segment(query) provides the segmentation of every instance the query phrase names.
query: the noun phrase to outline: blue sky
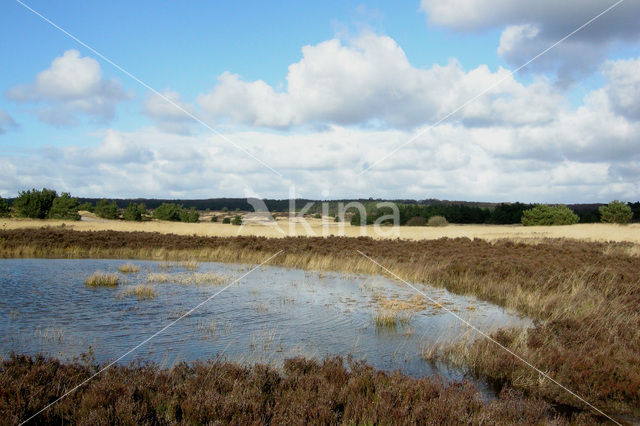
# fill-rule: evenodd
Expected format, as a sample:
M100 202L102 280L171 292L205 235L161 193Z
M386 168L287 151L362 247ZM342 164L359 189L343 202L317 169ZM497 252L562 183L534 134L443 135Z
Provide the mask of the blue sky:
M622 4L517 75L507 73L614 3L606 1L568 1L562 8L547 0L535 5L515 6L505 0L427 0L404 2L203 2L62 2L28 1L28 5L222 133L222 137L189 120L184 114L16 2L8 1L0 4L0 94L0 165L8 172L0 180L0 196L14 196L21 188L49 186L81 196L201 197L242 196L252 191L261 196L287 198L293 185L305 197L343 197L436 198L496 201L592 202L616 198L639 199L638 108L634 90L640 95L639 26L632 18L640 10L634 3ZM443 122L439 120L492 85L497 85L488 93ZM594 116L608 124L593 134ZM417 135L421 136L391 156L387 155ZM279 175L262 166L267 162Z

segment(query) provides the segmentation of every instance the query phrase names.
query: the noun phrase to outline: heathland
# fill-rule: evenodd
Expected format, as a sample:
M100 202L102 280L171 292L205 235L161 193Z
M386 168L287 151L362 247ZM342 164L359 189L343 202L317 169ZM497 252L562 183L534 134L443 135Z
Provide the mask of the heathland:
M534 327L496 331L492 338L604 412L619 419L640 414L640 249L632 242L583 241L573 238L544 238L545 234L515 239L490 239L449 238L416 240L333 237L295 237L267 238L255 236L223 237L152 232L74 231L63 227L0 230L0 257L118 258L215 261L257 263L282 250L270 263L296 268L382 274L382 269L361 255L360 251L408 281L442 287L459 294L469 294L517 311L534 319ZM467 385L447 387L430 379L418 380L366 370L345 370L335 362L294 361L282 372L263 367L243 368L223 364L185 366L169 371L148 367L118 367L81 390L69 402L43 414L42 422L103 415L121 421L146 422L206 422L216 419L233 422L290 420L344 423L415 421L535 423L596 422L606 420L589 406L490 341L480 337L471 344L431 348L423 354L427 360L439 359L465 366L470 372L503 388L503 395L492 403L483 402ZM93 367L19 358L4 362L0 374L2 387L8 390L0 408L1 412L27 415L91 373ZM637 242L637 225L617 227L619 239ZM128 417L141 412L147 417ZM194 396L188 389L201 389ZM233 380L223 378L228 370ZM590 239L614 240L604 236ZM240 389L248 390L242 399Z
M354 226L347 223L337 223L327 219L304 218L309 227L301 223L290 223L288 219L279 218L274 224L254 223L248 222L239 227L218 222L204 222L196 223L153 221L137 222L99 219L88 213L82 212L83 221L17 219L0 219L0 226L6 230L25 228L58 227L64 225L65 228L81 231L155 232L169 234L225 237L242 236L256 236L272 238L280 238L290 236L339 236L356 237L365 236L377 239L396 239L417 240L447 238L475 238L491 241L503 239L527 241L548 238L564 238L588 241L607 241L640 243L640 223L624 225L597 223L579 224L563 226L480 225L464 225L452 224L442 227L412 226L390 227L382 226L378 233L373 226Z

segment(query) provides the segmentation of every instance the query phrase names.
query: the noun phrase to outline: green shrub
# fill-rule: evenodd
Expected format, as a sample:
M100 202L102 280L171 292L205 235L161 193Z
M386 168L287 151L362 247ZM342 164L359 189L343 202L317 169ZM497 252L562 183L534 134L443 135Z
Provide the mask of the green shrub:
M610 223L627 224L631 219L633 215L632 210L630 206L620 201L616 200L610 203L606 206L601 206L599 210L601 217L601 221L606 223Z
M224 224L229 224L231 223L231 219L229 217L225 217L222 222Z
M39 219L43 219L47 217L53 205L53 202L57 196L56 191L44 188L40 191L34 189L20 192L18 196L13 203L13 207L15 212L19 217L23 217Z
M315 219L322 219L322 215L320 213L316 213L314 216Z
M9 217L10 215L10 209L8 204L1 196L0 199L0 217Z
M242 225L243 222L241 217L240 215L236 215L231 222L232 225Z
M429 218L427 222L427 226L440 227L449 225L448 224L448 222L446 218L442 216L437 215Z
M79 208L79 203L77 198L72 198L69 193L62 193L61 195L53 200L52 206L48 216L53 219L76 220L80 220L80 216L78 212Z
M224 212L228 212L228 208L226 207L222 207L221 211Z
M81 204L80 204L78 208L78 210L83 211L94 212L94 206L89 202L85 202Z
M143 221L143 214L146 214L146 208L144 204L130 203L125 210L123 214L123 219L129 221Z
M184 222L193 223L199 222L199 213L194 206L189 209L181 209L180 212L180 221Z
M180 221L180 212L183 206L172 203L164 203L155 209L154 209L152 217L155 219L169 221Z
M426 225L426 220L424 217L420 216L415 216L411 218L406 222L407 227L408 226L422 226Z
M564 205L551 206L549 205L540 204L528 210L525 210L522 215L522 224L526 226L537 226L560 225L569 225L578 223L579 217L571 209Z
M118 219L120 214L119 209L115 201L109 201L105 199L101 199L96 205L94 212L97 216L106 219Z
M341 220L339 216L337 214L334 219L334 222L340 222Z
M217 215L213 215L211 218L211 222L218 222L218 217Z

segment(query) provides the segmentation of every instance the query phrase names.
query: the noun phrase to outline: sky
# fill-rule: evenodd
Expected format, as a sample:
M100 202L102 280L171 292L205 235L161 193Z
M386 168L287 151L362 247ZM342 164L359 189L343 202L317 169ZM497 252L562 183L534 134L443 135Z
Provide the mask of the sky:
M640 1L582 0L519 2L508 0L326 1L219 1L164 2L6 0L0 6L0 197L14 197L21 190L46 187L84 197L210 198L233 197L339 199L346 198L427 199L577 203L640 200Z

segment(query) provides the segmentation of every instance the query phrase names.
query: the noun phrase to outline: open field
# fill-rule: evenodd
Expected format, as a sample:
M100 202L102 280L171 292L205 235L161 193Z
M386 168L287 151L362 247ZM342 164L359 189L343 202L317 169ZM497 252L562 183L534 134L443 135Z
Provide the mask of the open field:
M489 241L508 239L527 241L534 241L545 238L568 238L589 241L608 241L640 243L640 224L619 225L611 224L579 224L567 226L538 226L526 227L518 225L450 225L443 227L430 227L422 226L416 227L404 226L397 228L397 234L389 227L381 227L387 236L378 235L372 225L363 227L308 218L309 229L299 223L289 224L289 221L278 218L277 227L254 223L245 224L241 227L228 224L207 222L193 223L155 221L143 222L133 222L109 220L89 221L38 220L26 219L1 219L0 224L1 229L39 228L45 226L57 227L64 224L65 228L81 231L155 232L182 235L215 236L220 237L243 236L258 236L272 238L280 238L288 236L344 236L351 237L368 236L372 238L397 238L413 240L425 240L444 238L477 238Z
M496 340L608 414L640 416L640 264L637 245L626 243L587 242L570 239L540 239L531 244L508 240L450 239L411 241L337 237L323 238L278 238L244 237L230 238L174 235L157 233L87 232L48 228L0 231L0 255L4 257L109 257L258 263L280 250L285 251L272 260L273 264L297 268L380 274L382 270L356 252L361 251L409 281L426 283L462 294L471 294L530 316L535 320L535 326L527 330L501 330L492 335ZM583 403L486 340L478 339L473 344L462 347L443 347L431 352L429 357L439 357L468 366L472 372L503 386L512 387L522 392L526 401L542 399L553 405L589 411Z

